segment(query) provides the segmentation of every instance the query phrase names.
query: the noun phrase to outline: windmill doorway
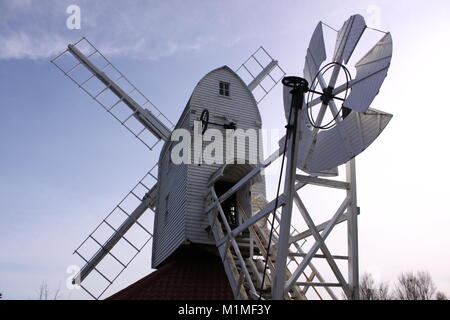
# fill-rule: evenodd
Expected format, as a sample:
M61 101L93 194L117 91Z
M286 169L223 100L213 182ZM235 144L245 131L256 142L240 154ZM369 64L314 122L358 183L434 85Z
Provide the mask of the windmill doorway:
M219 198L238 183L241 185L238 190L226 200L221 203L225 218L230 226L232 230L236 228L253 215L252 195L257 195L258 191L254 194L254 185L260 184L261 178L257 176L243 184L239 181L256 167L250 164L226 164L213 173L208 183L209 186L213 186L216 194ZM235 236L236 241L241 251L242 257L249 257L258 251L254 244L253 237L249 229L246 229ZM221 225L223 233L226 234L225 225L219 213L218 218Z
M251 217L252 213L252 206L251 202L252 194L251 189L254 181L253 179L240 186L239 191L237 191L221 204L226 219L229 224L231 229L235 229L237 227L244 221ZM226 164L217 170L212 176L209 182L209 185L213 185L216 193L219 198L229 190L254 168L254 166L249 164ZM244 233L248 233L247 229Z
M231 229L235 228L239 225L239 221L237 203L236 193L235 193L222 203L222 208L228 223ZM223 181L219 181L214 184L214 188L216 193L219 198L227 191L234 186L234 183L230 182ZM219 221L221 218L219 215Z

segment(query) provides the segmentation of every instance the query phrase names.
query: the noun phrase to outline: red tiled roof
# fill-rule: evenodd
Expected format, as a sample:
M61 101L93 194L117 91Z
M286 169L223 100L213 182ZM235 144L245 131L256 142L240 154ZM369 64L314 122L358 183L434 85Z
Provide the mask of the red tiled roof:
M187 247L178 252L170 261L152 273L124 289L107 298L109 300L222 300L233 299L233 295L226 275L220 257L197 248L191 248Z

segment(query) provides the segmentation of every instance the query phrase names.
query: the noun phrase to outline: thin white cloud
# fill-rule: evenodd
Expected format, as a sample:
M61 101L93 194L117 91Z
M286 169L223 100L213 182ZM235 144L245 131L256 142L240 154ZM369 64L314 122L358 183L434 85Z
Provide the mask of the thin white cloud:
M2 43L2 47L0 49L0 59L7 59L12 58L19 59L23 58L34 59L45 58L56 54L65 46L65 42L64 38L57 35L58 34L48 35L39 39L34 38L32 34L21 31L20 30L19 32L15 32L6 36L0 35L0 43Z
M0 59L39 59L51 57L64 49L67 44L85 36L98 46L104 54L125 56L141 59L154 59L179 53L200 50L209 46L220 46L229 47L237 44L246 36L237 24L232 22L242 18L242 13L237 10L226 9L219 3L210 3L201 1L188 3L176 1L153 2L145 1L123 2L105 5L105 2L79 1L72 1L81 7L81 30L67 30L66 25L67 14L66 9L70 3L66 1L14 1L7 4L0 4L0 42ZM237 36L229 38L230 30Z

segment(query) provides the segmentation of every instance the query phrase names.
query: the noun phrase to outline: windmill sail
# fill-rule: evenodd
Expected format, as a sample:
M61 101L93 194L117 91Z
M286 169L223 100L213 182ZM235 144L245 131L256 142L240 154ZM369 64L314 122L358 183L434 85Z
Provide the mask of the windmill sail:
M324 40L322 24L323 23L319 22L314 31L307 50L307 54L305 58L305 64L303 74L304 72L304 77L309 83L311 85L322 64L327 58Z
M66 50L51 61L57 67L98 103L148 148L152 150L161 140L168 140L174 125L148 98L144 95L96 48L87 40L87 39L83 38L75 44L70 44Z
M380 88L387 74L392 55L392 39L389 32L356 64L356 78L334 89L332 94L336 95L348 88L352 89L342 106L354 111L349 116L343 117L338 114L338 108L333 100L323 103L320 98L308 103L309 109L317 104L322 105L318 117L322 120L324 114L329 107L336 121L336 125L332 128L327 130L311 124L307 115L308 109L304 107L299 118L300 132L298 163L298 168L308 173L320 175L326 173L337 172L337 167L345 163L362 152L375 140L388 124L393 115L369 108ZM333 88L341 68L341 63L348 63L366 27L364 19L361 15L353 15L346 21L338 32L333 59L336 64L328 86ZM326 57L322 28L320 22L313 33L309 46L305 62L304 75L308 81L316 75ZM286 117L288 117L292 97L288 88L284 87L284 105ZM321 83L322 90L327 87L327 83Z
M353 112L333 128L329 130L322 130L317 136L317 141L311 155L310 160L306 164L306 170L312 172L317 172L335 167L344 164L362 152L371 144L372 144L385 128L391 119L393 115L369 108L366 112L361 113L357 112ZM347 139L347 143L352 147L350 153L344 146L345 142L343 139Z
M152 233L138 221L148 211L153 212L157 194L157 164L151 169L89 235L74 252L84 260L85 264L74 278L74 283L78 284L96 300L106 291L135 257L152 238ZM174 124L146 97L97 49L87 39L83 38L74 44L70 44L67 49L51 61L56 66L108 112L149 149L153 150L161 141L169 140ZM106 284L100 292L95 292L84 283L93 271L106 280ZM106 257L111 257L120 266L113 275L108 275L99 267ZM114 252L114 248L121 242L126 243L127 250L132 253L126 259L118 257ZM128 239L126 235L136 226L143 232L139 238L144 241L138 244ZM117 213L121 216L115 224L110 221ZM123 205L130 200L134 200L134 204L125 209Z
M339 31L337 37L335 50L333 60L340 63L343 62L348 63L353 52L366 27L365 20L361 15L357 14L352 16L347 20Z
M245 61L241 64L239 68L235 71L247 85L249 89L253 94L258 105L269 93L282 79L286 74L284 70L279 66L278 61L274 60L270 54L261 46Z
M153 237L152 232L140 222L143 215L151 215L152 219L156 204L157 194L156 174L157 168L156 165L140 180L89 235L85 239L74 252L86 263L73 279L73 283L79 285L89 294L95 299L99 299L142 250L145 246ZM83 282L95 278L92 274L99 276L105 280L105 285L90 285ZM100 263L107 257L111 257L117 266L117 268L108 268ZM118 242L122 244L117 252L114 249ZM135 228L131 233L129 232L131 228Z
M362 112L366 111L378 93L384 80L387 75L391 60L393 47L391 34L387 33L356 65L356 77L352 84L352 89L344 105L346 107L355 111Z

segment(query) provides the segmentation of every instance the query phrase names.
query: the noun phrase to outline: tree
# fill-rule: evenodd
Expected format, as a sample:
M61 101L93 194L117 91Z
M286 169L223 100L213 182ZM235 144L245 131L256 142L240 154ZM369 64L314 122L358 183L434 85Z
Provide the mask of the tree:
M43 282L40 287L39 290L39 300L48 300L48 294L49 292L47 284L44 282Z
M360 283L360 300L390 300L391 298L389 287L387 283L381 283L378 285L376 285L371 274L366 272L362 277Z
M400 275L398 280L398 284L395 291L395 298L401 300L431 300L436 290L436 288L429 273L425 271L420 271L416 273L410 272L404 273Z
M377 300L392 300L392 296L390 292L390 289L387 283L380 283L377 289Z
M448 300L447 296L442 292L438 291L436 294L436 300Z
M39 300L49 300L51 294L49 289L47 283L43 282L40 287L38 297L39 295ZM60 297L60 288L58 288L55 292L51 298L51 299L56 300Z

